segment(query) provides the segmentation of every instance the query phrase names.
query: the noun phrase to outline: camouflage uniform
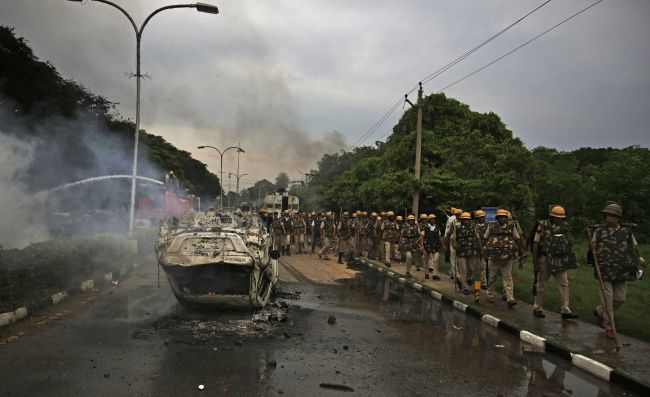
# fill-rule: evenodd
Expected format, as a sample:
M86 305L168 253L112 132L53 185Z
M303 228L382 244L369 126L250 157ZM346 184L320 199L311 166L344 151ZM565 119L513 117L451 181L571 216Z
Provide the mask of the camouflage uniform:
M495 294L494 287L498 275L501 274L505 291L507 301L512 302L516 302L514 297L512 271L514 260L517 255L517 245L520 237L512 223L506 223L504 224L496 223L489 226L484 236L485 242L485 249L489 259L488 265L489 269L488 290L487 289L488 300L494 300L493 295Z
M377 239L376 218L370 217L367 222L365 228L366 243L367 253L367 257L371 259L376 259L378 253L376 249L377 247L376 243Z
M414 255L418 249L418 242L420 233L419 228L414 222L412 223L409 221L402 229L400 232L400 247L405 251L406 257L406 275L410 275L410 271L411 267L414 263L415 259ZM416 263L416 268L419 272L419 268Z
M640 265L636 240L631 229L632 225L620 223L617 228L606 225L596 225L592 238L592 242L595 248L598 263L603 280L603 288L604 302L601 297L601 305L596 307L595 312L601 319L601 324L608 330L612 328L603 306L606 305L613 318L614 312L626 301L627 282L636 280L636 272Z
M424 260L427 267L426 274L430 273L434 279L439 279L438 268L440 252L443 247L440 231L437 225L429 220L421 232L421 239L424 250Z
M291 244L292 228L292 222L291 218L288 214L281 217L282 221L284 225L284 240L283 249L286 255L289 256L291 255L290 248Z
M368 225L369 221L367 216L362 215L358 220L359 224L359 243L358 254L362 256L366 256L369 249L368 241L367 237L368 233Z
M481 246L485 245L484 237L488 227L488 223L484 222L484 218L482 222L477 222L476 225L477 233L479 237ZM487 278L487 270L488 262L487 258L482 258L481 263L481 285L485 287L482 288L487 288L488 281Z
M476 227L470 220L463 220L460 225L455 228L450 237L451 244L454 248L456 252L457 275L456 273L457 284L462 287L465 293L469 292L473 271L478 268L480 259L480 242L477 235Z
M576 268L576 262L575 251L568 235L568 224L564 221L556 224L550 220L539 220L533 241L534 245L533 253L535 269L534 270L537 274L536 293L533 308L534 313L543 309L543 299L545 286L552 275L555 278L560 295L561 313L567 314L571 312L569 305L569 287L568 274L567 270Z

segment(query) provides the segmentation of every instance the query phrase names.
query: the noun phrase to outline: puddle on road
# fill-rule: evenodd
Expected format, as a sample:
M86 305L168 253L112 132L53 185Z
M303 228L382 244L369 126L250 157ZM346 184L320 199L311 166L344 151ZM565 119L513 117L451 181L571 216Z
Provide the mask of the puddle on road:
M408 337L411 343L433 351L440 359L447 360L450 367L463 365L474 368L477 377L485 376L488 382L504 383L505 379L494 379L499 372L492 370L503 366L518 374L520 382L512 384L509 395L570 396L634 396L635 394L594 377L579 369L559 357L534 351L531 346L510 335L485 324L421 293L406 288L401 284L372 271L362 268L354 268L361 271L354 278L341 280L342 289L326 297L319 296L319 300L325 299L334 306L343 308L353 313L366 311L383 316L389 324Z

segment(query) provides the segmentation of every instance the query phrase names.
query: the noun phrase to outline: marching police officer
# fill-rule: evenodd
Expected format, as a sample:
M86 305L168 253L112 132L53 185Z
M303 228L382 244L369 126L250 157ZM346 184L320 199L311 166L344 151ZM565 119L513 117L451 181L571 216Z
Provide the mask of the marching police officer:
M577 267L574 247L569 237L568 225L565 221L566 213L564 206L557 205L550 207L549 220L539 220L533 240L533 266L537 281L533 309L534 317L545 317L543 309L544 288L551 276L555 278L560 295L561 315L563 320L575 320L578 316L572 313L569 306L569 291L568 270Z

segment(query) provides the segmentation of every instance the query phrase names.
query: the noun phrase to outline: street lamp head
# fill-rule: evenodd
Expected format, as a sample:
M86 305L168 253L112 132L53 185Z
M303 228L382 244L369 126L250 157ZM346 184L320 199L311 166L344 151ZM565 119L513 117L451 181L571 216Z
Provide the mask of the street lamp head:
M205 13L214 14L218 14L219 12L217 6L212 5L204 3L196 3L195 6L197 10L197 11Z
M206 147L204 146L197 146L198 149L203 149Z
M241 148L238 148L238 152L243 153L245 153L245 150Z
M68 0L66 1L75 2L81 2L84 0Z

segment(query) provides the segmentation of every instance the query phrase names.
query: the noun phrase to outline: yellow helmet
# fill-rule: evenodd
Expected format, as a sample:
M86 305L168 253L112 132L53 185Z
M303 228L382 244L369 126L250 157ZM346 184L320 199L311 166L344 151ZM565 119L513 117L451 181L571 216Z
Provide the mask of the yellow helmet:
M420 215L420 219L427 219L427 214L424 214L424 213Z
M386 212L385 211L381 211L380 214L382 216L386 216Z
M503 209L499 209L498 211L497 209L496 217L502 216L509 217L509 212L507 210Z
M363 212L360 210L356 210L355 214L356 213L358 215L359 215Z
M397 216L396 219L398 221L403 221L403 217L401 216Z
M458 208L452 207L451 206L450 211L453 215L454 214L456 213L457 209Z
M471 214L468 212L463 212L460 217L460 219L471 219Z
M352 212L352 217L355 218L357 218L357 214L355 211L353 214Z
M382 220L381 216L379 216L375 219L378 221Z
M363 216L367 216L368 215L367 211L362 211L361 215Z
M342 217L349 217L349 213L346 211L347 212L343 212Z
M377 217L378 215L376 212L372 212L371 215L373 217Z
M428 219L434 219L436 218L435 214L429 214L428 217Z
M416 219L414 215L410 214L412 215L408 215L407 219L408 221L413 220L415 220Z
M486 213L482 210L476 210L475 212L475 216L476 218L485 217L486 215Z
M562 206L556 205L551 208L551 209L549 213L549 216L553 217L562 218L566 218L566 214L565 210Z
M390 217L390 216L394 216L395 215L393 211L389 211L385 214Z
M316 214L315 210L314 212L313 210L311 213L311 216L315 216Z
M456 208L454 214L455 215L461 215L463 212L463 210L459 208Z
M174 173L171 169L168 173L170 176L174 175Z

